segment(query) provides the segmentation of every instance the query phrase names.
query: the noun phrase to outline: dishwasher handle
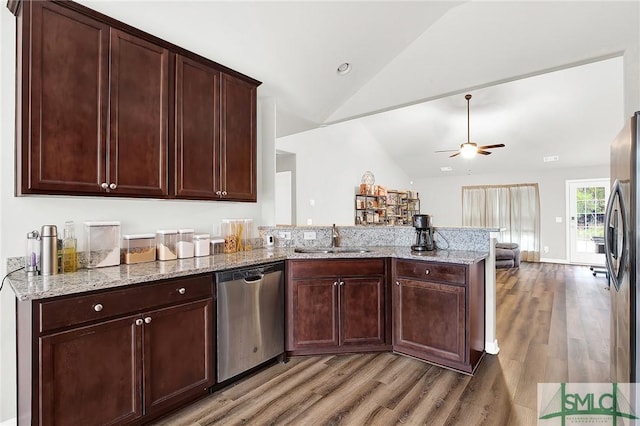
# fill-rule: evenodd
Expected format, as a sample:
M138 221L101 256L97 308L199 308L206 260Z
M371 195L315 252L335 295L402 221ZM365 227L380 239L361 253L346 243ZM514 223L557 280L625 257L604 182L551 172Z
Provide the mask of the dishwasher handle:
M244 282L248 284L259 283L264 278L264 274L256 274L258 275L254 275L248 276L244 278Z

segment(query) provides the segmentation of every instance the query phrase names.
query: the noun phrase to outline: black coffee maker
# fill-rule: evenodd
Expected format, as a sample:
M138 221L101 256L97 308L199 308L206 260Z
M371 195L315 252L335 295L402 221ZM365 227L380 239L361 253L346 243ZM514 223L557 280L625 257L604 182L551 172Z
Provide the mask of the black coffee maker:
M429 215L423 214L417 214L413 216L413 225L416 229L416 243L411 246L412 251L422 252L423 251L433 251L435 248L433 238L433 228L431 225L431 220Z

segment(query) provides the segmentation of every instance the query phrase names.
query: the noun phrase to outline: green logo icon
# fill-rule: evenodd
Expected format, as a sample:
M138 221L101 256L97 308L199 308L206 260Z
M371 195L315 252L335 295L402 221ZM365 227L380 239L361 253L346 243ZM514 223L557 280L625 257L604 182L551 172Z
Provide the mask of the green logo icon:
M604 422L612 425L627 424L624 419L634 420L639 419L632 408L629 397L632 386L635 392L635 384L599 383L569 384L569 390L566 383L556 384L545 383L538 386L539 395L538 396L539 420L547 420L551 419L560 420L562 426L566 425L568 419L573 424L585 424L592 423L598 419L598 424ZM554 423L539 422L539 424L558 424ZM610 423L605 419L608 416Z

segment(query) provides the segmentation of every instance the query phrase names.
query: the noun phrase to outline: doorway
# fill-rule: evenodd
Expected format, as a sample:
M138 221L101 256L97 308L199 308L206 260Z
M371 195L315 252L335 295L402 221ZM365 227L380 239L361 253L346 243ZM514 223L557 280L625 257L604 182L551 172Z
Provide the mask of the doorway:
M609 178L595 179L573 180L567 181L568 202L567 206L568 226L568 255L570 263L575 264L604 265L605 261L603 253L598 253L594 238L602 238L604 234L604 220L606 205L609 195Z

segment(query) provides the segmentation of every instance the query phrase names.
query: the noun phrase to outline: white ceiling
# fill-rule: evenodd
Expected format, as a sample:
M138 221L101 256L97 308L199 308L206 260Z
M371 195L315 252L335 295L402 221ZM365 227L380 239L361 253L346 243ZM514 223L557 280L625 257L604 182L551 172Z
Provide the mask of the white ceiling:
M586 162L602 156L602 150L585 148L590 140L610 140L612 129L622 126L621 61L609 68L595 65L585 74L574 68L545 81L544 73L621 55L630 46L637 46L640 38L639 1L406 1L283 1L99 1L83 0L79 2L262 81L258 95L277 99L277 134L282 136L362 116L373 135L385 143L393 139L393 148L388 150L414 179L440 163L444 153L436 157L432 150L454 148L466 139L466 107L464 93L471 92L471 137L480 144L504 143L508 146L484 158L487 169L502 166L518 167L518 159L557 154L564 161L579 161L578 152ZM369 116L375 113L432 100L436 101L382 116ZM416 149L434 157L430 168L416 162ZM337 76L336 67L345 60L353 65L353 71L345 76Z

